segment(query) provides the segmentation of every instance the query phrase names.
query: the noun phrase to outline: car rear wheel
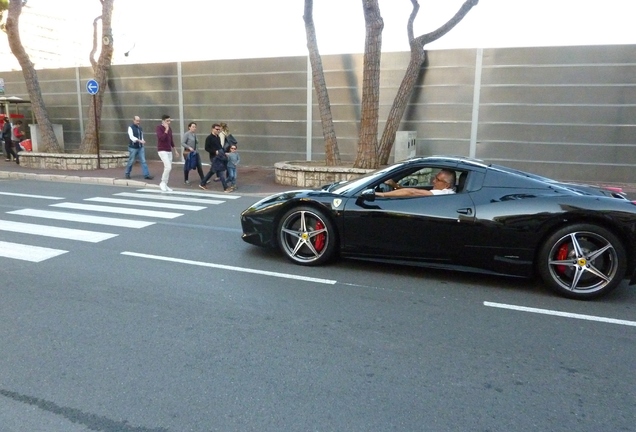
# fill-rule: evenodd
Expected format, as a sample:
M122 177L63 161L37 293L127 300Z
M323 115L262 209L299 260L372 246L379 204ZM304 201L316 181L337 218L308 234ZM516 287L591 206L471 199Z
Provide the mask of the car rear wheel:
M579 224L556 231L543 245L539 256L538 269L543 280L551 289L564 296L577 299L590 299L607 293L615 288L623 280L626 270L626 254L623 246L616 236L604 228L587 224Z
M279 247L286 256L295 263L305 265L318 265L324 263L333 257L337 242L335 230L330 220L319 210L305 206L294 208L286 213L281 219L277 231Z

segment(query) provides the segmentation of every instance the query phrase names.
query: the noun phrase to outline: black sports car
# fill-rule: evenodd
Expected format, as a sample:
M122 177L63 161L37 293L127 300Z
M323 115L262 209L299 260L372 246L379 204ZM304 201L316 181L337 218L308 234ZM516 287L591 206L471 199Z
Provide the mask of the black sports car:
M617 190L560 182L532 174L467 158L440 156L410 159L347 182L334 183L319 190L299 190L275 194L259 201L244 211L241 216L244 241L258 246L279 247L292 262L304 265L323 264L337 255L358 259L523 277L538 275L550 288L567 297L587 300L613 290L627 276L632 285L636 280L636 205ZM455 193L424 197L380 197L375 194L395 187L431 189L431 181L442 168L456 173Z

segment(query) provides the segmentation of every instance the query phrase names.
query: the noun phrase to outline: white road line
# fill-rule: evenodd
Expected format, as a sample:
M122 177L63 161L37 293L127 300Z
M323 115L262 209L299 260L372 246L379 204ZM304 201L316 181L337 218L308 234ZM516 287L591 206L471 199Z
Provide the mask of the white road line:
M184 215L181 213L165 212L149 210L135 209L105 206L74 203L60 203L58 204L51 204L51 206L79 210L94 211L98 212L113 213L151 217L166 219L171 219Z
M151 195L139 193L121 192L113 195L117 196L159 200L165 201L184 202L203 204L211 204L215 205L224 203L225 201L220 200L202 199L182 197L179 197L165 194L161 195Z
M136 206L145 207L154 207L178 210L199 211L207 208L206 207L181 204L164 203L122 199L102 197L96 197L84 199L84 201L99 202L107 203L112 204L119 204Z
M221 194L209 193L201 192L203 193L193 192L187 192L175 191L167 193L154 189L140 189L136 191L139 192L157 194L166 194L166 196L176 195L187 196L193 196L211 198L217 198L226 200L237 199L241 197L240 195L232 195L225 193Z
M0 241L0 256L3 257L27 261L36 263L67 253L68 251L20 244Z
M0 220L0 230L18 233L44 236L49 237L80 241L95 243L118 236L116 234L65 228L25 223L13 221Z
M155 224L155 222L151 222L127 219L96 216L62 212L32 209L28 208L9 212L6 214L13 214L23 216L44 218L47 219L60 220L85 223L131 228L143 228Z
M636 326L636 321L630 321L610 318L588 315L579 314L543 309L497 303L489 302L484 302L484 306L491 307L514 310L518 311L549 315L576 319L593 321L630 326Z
M124 252L120 253L123 255L131 256L162 261L174 262L175 263L206 267L214 268L239 272L257 274L267 276L283 278L332 285L337 283L337 281L333 280L300 276L290 274L266 271L211 263L175 258L131 252Z
M40 199L57 200L61 200L66 199L61 197L47 196L38 195L24 194L16 193L0 192L0 195L15 196L20 197L35 198Z

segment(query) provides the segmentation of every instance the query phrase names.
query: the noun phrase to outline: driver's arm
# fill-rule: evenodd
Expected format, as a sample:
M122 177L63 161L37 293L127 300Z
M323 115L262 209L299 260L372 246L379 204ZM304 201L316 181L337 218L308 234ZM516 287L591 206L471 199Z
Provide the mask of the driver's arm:
M376 192L375 195L381 197L399 197L420 196L430 196L434 194L431 191L423 189L411 188L402 188L387 192Z

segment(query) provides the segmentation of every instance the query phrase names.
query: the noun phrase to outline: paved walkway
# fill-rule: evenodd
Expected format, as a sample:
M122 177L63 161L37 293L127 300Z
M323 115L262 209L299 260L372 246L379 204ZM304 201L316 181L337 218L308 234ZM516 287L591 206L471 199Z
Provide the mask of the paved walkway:
M160 178L163 171L163 165L161 161L148 161L149 171L154 178L150 180L144 180L139 163L133 166L130 180L124 178L124 168L91 170L65 170L45 170L23 167L13 162L6 162L3 158L0 162L0 179L7 178L32 179L36 180L106 184L139 187L154 187L159 188ZM277 192L293 189L289 186L283 186L275 183L274 167L252 166L243 166L239 165L237 175L237 189L235 193L267 195ZM206 192L198 188L200 178L195 170L190 172L189 177L191 185L184 184L183 163L175 163L170 174L169 187L176 190L191 190L199 192ZM217 193L224 191L220 182L211 182L208 186L208 191ZM209 170L209 165L203 165L204 173Z
M0 162L0 178L19 178L49 181L58 181L105 184L139 187L159 187L160 179L163 169L162 161L148 161L150 173L155 177L151 180L144 180L140 166L137 162L133 168L130 181L124 178L124 168L83 171L42 170L22 167L12 162L6 162L3 158ZM274 167L258 166L239 166L237 177L237 193L267 195L295 188L275 183ZM181 190L192 190L203 192L198 186L199 177L196 171L191 171L189 177L192 185L185 185L183 175L183 163L175 163L170 174L169 187ZM622 188L627 194L630 199L636 199L636 183L598 183L598 185ZM222 192L222 185L217 182L212 182L208 186L210 192ZM209 165L204 165L204 174L209 170Z

